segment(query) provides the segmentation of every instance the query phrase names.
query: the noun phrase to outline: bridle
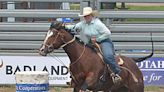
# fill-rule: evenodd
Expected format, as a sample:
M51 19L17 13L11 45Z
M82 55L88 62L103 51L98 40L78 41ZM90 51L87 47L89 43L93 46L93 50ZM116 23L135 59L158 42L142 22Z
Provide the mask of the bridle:
M64 44L59 47L62 48L75 41L76 37L75 39L75 35L74 38L71 40L67 42L65 42L63 38L61 38L64 43Z
M48 51L50 51L50 47L52 49L54 49L54 45L53 45L56 41L59 36L62 38L60 38L64 44L59 47L62 48L75 41L75 36L73 37L74 38L67 42L64 40L63 34L62 36L61 33L57 30L52 31L55 32L53 31L57 32L57 35L54 40L50 45L42 43L42 45L48 47Z

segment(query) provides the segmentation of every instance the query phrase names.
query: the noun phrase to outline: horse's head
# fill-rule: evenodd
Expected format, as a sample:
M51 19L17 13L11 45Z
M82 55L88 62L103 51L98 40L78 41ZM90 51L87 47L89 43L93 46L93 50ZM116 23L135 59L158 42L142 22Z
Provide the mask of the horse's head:
M50 53L55 49L59 49L57 48L63 47L69 43L67 42L70 42L72 38L72 36L67 34L70 34L64 30L64 24L60 22L55 22L57 23L51 23L51 25L46 35L43 43L39 50L39 54L44 55L42 56L46 56L49 52Z

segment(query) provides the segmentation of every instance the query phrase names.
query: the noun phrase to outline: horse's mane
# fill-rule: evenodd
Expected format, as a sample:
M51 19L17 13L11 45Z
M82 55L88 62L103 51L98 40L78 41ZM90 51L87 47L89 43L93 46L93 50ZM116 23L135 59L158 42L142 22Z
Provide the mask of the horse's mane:
M77 37L75 33L70 30L64 30L74 37L75 36L77 42L83 45L85 45L94 51L96 51L94 45L93 45L90 43L86 44L78 37Z
M52 28L54 28L58 30L62 29L66 31L68 33L74 37L75 36L76 37L76 41L81 44L84 45L86 44L78 37L77 37L75 32L70 29L65 28L65 24L62 22L56 21L58 22L52 22L50 26L50 30ZM85 45L88 47L94 51L95 51L95 47L90 43Z
M78 37L74 35L76 39L77 42L84 45L84 42Z

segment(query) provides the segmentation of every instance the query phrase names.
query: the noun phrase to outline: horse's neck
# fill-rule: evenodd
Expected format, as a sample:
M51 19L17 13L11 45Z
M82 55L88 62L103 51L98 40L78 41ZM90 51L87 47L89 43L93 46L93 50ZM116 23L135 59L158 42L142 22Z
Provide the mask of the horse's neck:
M75 41L69 44L63 48L69 57L71 61L72 62L76 61L80 56L82 53L84 49L84 46L79 43Z

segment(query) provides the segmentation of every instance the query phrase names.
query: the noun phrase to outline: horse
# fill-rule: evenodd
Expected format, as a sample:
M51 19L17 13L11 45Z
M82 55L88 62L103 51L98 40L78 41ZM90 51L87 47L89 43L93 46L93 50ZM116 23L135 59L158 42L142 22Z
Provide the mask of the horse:
M136 62L141 62L146 59L152 57L153 53L153 52L149 55L144 57L136 58L132 58L121 55L117 55L115 56L116 60L118 63L122 60L122 64L118 66L121 68L121 73L120 75L122 79L120 83L116 84L113 82L112 77L109 72L105 71L107 70L105 66L106 66L101 57L92 49L86 45L80 42L75 36L70 33L72 32L65 30L65 26L62 22L52 23L39 50L39 54L43 56L45 56L50 53L54 51L56 49L63 48L64 50L67 54L70 60L70 72L72 80L72 87L74 88L73 92L85 92L85 90L89 90L95 92L101 91L106 92L144 92L144 84L143 77L142 73L138 67L137 68ZM105 76L106 81L102 81L100 77Z

